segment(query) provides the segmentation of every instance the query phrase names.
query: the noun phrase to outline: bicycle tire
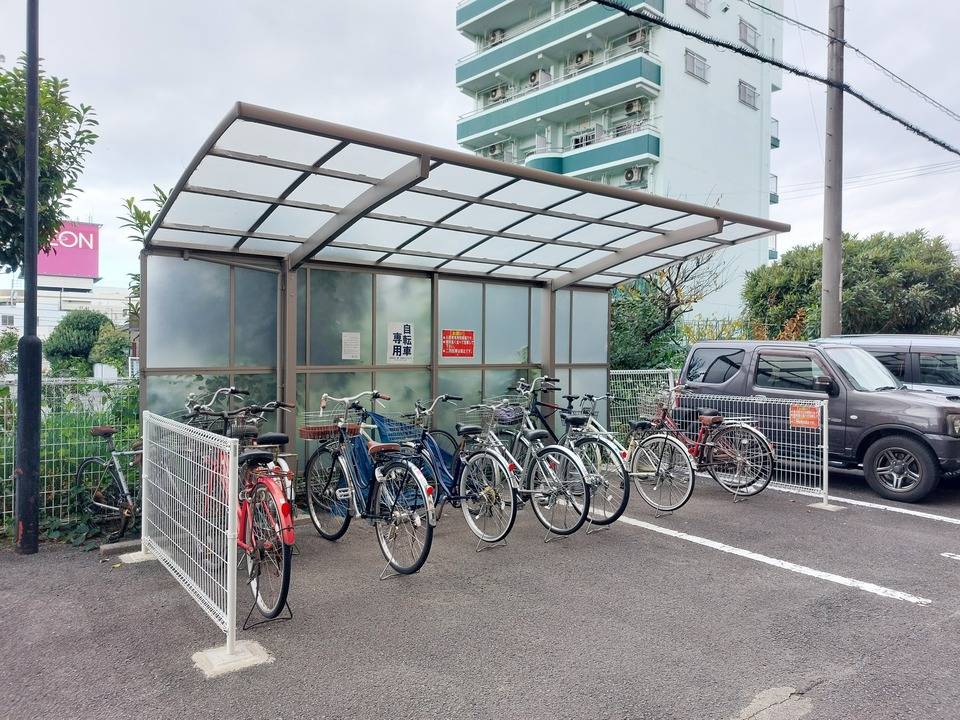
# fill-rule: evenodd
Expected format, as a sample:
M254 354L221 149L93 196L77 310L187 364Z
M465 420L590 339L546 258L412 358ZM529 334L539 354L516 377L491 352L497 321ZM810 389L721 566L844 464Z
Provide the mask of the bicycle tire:
M686 446L676 438L666 433L649 434L641 440L631 460L631 474L636 488L645 502L656 510L663 512L671 512L679 509L687 502L693 493L696 475Z
M535 460L528 466L525 487L530 488L530 503L536 517L548 531L561 536L571 535L583 525L588 516L590 504L590 487L576 455L570 449L556 445L552 445L537 450ZM556 513L559 506L564 518L572 518L570 525L558 525ZM539 481L541 472L547 476L546 481ZM566 508L573 508L576 512L570 515ZM538 480L541 489L536 489Z
M465 461L460 473L459 484L460 505L468 527L482 542L493 543L503 540L510 532L515 522L517 514L516 492L511 481L511 474L505 461L497 453L484 449L471 454ZM488 518L502 518L499 526L495 525L488 530ZM490 474L495 476L491 482Z
M573 448L577 453L587 471L590 484L590 510L588 518L593 525L603 526L611 524L622 516L628 504L630 491L630 475L617 447L608 439L593 435L586 435L573 441Z
M259 612L268 620L278 616L286 603L292 566L292 547L283 542L281 535L280 510L271 491L263 482L258 482L251 495L249 521L251 525L250 538L253 549L245 555L250 588ZM272 586L277 589L268 597L263 590L267 577L273 577ZM261 521L261 531L258 537L257 521Z
M722 426L711 436L704 455L704 464L708 473L722 488L735 495L742 496L755 496L767 487L773 476L774 459L768 442L759 431L747 424L731 424ZM732 459L719 463L715 455L719 452ZM741 476L741 470L745 464L753 471ZM743 448L744 443L749 443L751 448ZM730 467L731 472L725 472L722 468ZM739 437L739 440L727 438Z
M429 501L425 491L426 481L410 461L391 459L377 466L377 487L373 509L377 539L382 553L390 566L399 574L412 574L420 570L428 557L432 543L434 529L427 515ZM399 551L406 545L411 549L409 561L399 559ZM418 548L413 533L421 531L423 536ZM399 540L395 547L394 540Z
M352 516L349 500L342 500L336 497L336 491L342 487L346 487L348 476L344 456L338 453L335 457L326 445L317 448L308 460L304 471L306 503L311 522L320 536L331 542L339 539L347 532ZM321 457L330 457L328 462L321 461Z
M116 468L110 462L98 457L90 457L82 460L75 474L75 492L82 509L91 519L108 541L113 541L122 538L129 524L130 518L125 508L126 500Z

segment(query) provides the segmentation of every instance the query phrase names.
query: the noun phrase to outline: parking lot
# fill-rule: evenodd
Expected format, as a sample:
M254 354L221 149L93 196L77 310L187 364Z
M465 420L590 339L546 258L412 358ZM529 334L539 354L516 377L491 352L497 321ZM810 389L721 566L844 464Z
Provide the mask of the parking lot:
M955 717L960 694L953 677L958 660L960 549L960 521L960 488L947 486L928 504L902 507L946 519L898 513L850 503L839 513L810 508L813 498L772 491L738 504L709 480L701 480L690 503L673 516L657 518L634 497L625 520L604 531L546 543L531 512L523 511L507 546L478 553L458 511L446 510L428 563L419 575L378 581L382 561L372 533L358 522L337 545L319 539L309 524L300 526L290 599L294 617L239 633L263 643L275 662L208 680L190 663L192 652L222 643L223 637L181 588L156 562L116 567L94 555L47 544L35 560L6 553L0 598L7 610L0 623L6 677L3 704L18 717L257 717L722 718ZM830 481L837 496L895 507L861 489L861 479L834 473ZM250 596L242 590L243 616Z

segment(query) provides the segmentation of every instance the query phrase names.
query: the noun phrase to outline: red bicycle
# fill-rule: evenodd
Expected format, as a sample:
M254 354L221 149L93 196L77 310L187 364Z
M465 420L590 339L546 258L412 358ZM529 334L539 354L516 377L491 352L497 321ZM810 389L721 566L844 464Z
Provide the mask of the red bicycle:
M275 451L254 447L242 449L238 459L237 547L244 553L249 585L259 612L268 620L277 617L285 606L290 583L292 550L295 540L292 506L285 490L293 484L292 473L278 463ZM218 512L214 505L221 504L229 509L229 458L224 452L210 462L205 515ZM232 427L247 427L249 417L262 413L267 406L249 406L232 411L212 411L206 405L193 408L194 417L219 419L223 424L223 434L230 436ZM289 407L276 402L276 407Z
M743 420L726 418L716 409L705 407L696 408L699 423L696 437L689 436L671 416L667 402L658 400L653 419L629 422L630 438L629 455L634 483L644 500L659 511L673 511L686 503L692 493L697 472L706 472L724 489L737 496L751 496L762 492L772 479L775 459L772 445L761 432ZM678 401L682 385L673 389Z

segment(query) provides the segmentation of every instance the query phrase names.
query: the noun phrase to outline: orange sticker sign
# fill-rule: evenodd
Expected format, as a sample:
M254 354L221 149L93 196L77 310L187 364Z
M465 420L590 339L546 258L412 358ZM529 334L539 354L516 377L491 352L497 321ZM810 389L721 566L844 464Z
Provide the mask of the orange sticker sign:
M807 428L816 429L821 426L820 413L820 407L813 405L791 404L789 410L789 424L790 428Z
M475 358L475 334L474 330L459 329L448 329L444 328L441 332L441 357L446 358Z

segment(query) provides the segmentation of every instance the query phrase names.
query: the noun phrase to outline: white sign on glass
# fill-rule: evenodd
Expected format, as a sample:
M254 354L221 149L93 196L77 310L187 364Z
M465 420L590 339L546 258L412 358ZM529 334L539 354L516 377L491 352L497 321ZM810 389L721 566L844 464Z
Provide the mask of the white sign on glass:
M360 341L361 334L358 332L342 332L341 337L341 360L361 360Z
M414 359L414 329L412 323L396 322L389 322L388 326L387 349L387 363L412 363Z

